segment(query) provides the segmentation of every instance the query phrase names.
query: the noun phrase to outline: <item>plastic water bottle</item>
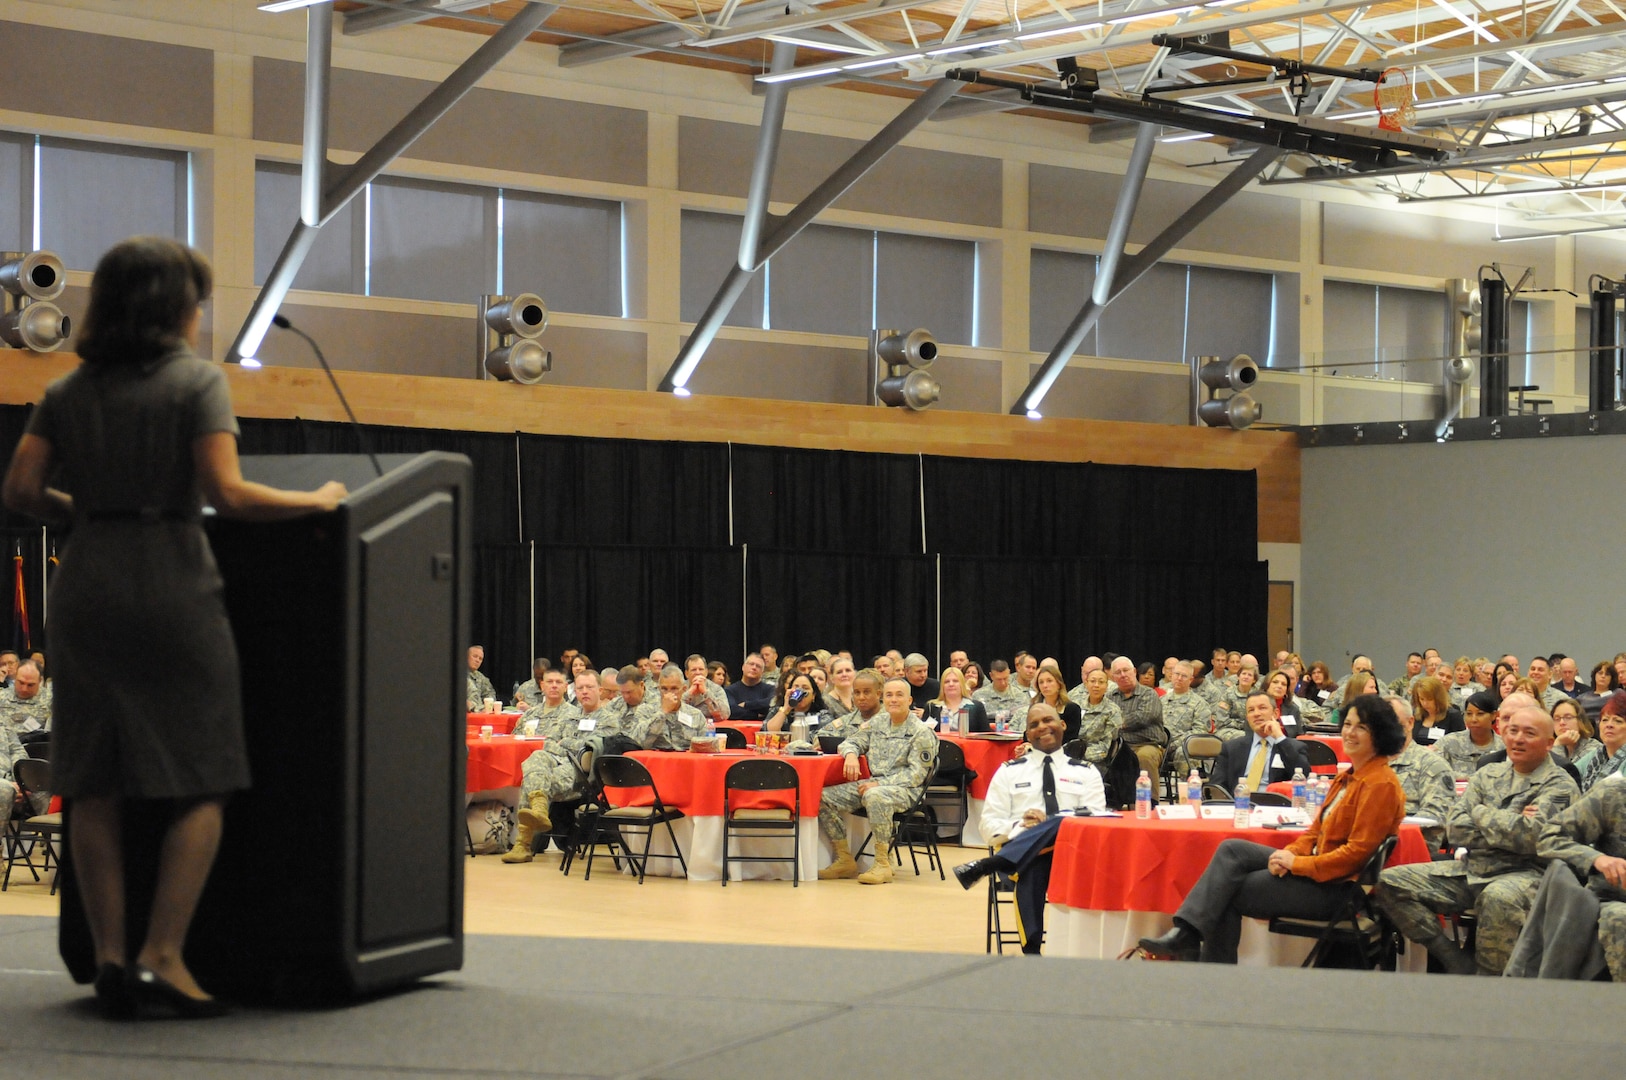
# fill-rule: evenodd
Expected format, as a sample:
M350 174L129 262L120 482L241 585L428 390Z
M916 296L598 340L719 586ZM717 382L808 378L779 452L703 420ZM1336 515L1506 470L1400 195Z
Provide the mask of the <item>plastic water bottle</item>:
M1317 808L1318 812L1325 807L1331 784L1331 779L1323 774L1320 778L1317 784Z
M1302 769L1295 768L1291 781L1292 798L1292 808L1299 810L1307 809L1307 801L1306 780Z
M1147 771L1142 770L1136 782L1135 792L1136 806L1136 818L1145 819L1151 817L1152 791L1152 782Z
M1236 828L1245 828L1249 825L1251 810L1251 795L1244 780L1237 784L1234 795L1234 812L1233 823Z
M1202 780L1197 769L1192 768L1186 782L1187 803L1200 814L1200 809L1203 798L1203 785Z

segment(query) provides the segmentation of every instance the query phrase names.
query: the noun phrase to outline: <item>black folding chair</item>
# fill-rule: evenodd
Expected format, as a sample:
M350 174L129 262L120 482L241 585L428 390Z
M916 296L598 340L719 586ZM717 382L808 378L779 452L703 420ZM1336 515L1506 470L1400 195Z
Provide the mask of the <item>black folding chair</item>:
M724 736L724 749L749 749L749 743L744 732L736 728L724 726L719 726L716 730Z
M687 877L686 863L671 823L686 816L680 811L664 805L652 777L645 766L635 759L619 755L607 755L597 759L594 766L600 785L607 795L610 789L649 789L651 802L647 805L617 807L608 805L596 818L594 831L588 842L588 859L584 879L590 880L592 865L605 828L612 827L621 835L617 842L626 857L637 870L639 885L644 883L649 858L676 859ZM672 855L653 855L650 850L655 827L665 825L674 851ZM625 839L628 832L644 837L643 852L635 854Z
M844 736L827 736L821 735L816 738L821 753L835 755L841 743L846 740Z
M923 851L928 859L928 870L937 869L941 881L946 879L937 839L938 823L933 808L926 804L925 797L933 784L939 760L934 759L931 769L921 790L909 807L893 814L894 828L893 857L896 863L898 847L905 847L909 851L914 874L920 876L917 854ZM854 855L855 859L864 856L874 836L873 830ZM868 817L867 811L861 804L853 813L857 816ZM939 740L938 745L950 745Z
M1331 945L1346 945L1358 949L1365 968L1370 969L1391 960L1399 946L1398 933L1372 904L1370 893L1397 844L1397 836L1389 836L1375 849L1356 878L1350 882L1347 899L1334 916L1327 920L1303 919L1279 916L1269 920L1270 933L1317 938L1300 967L1316 966Z
M1253 805L1264 807L1291 807L1292 799L1277 793L1264 790L1253 792L1252 799Z
M1299 744L1305 751L1311 769L1330 766L1336 769L1338 761L1335 751L1327 744L1318 740L1310 739L1299 739Z
M1000 870L987 876L988 908L987 912L985 952L1003 954L1005 945L1021 945L1021 933L1014 929L1005 929L1002 911L1007 909L1014 921L1014 881ZM996 851L990 845L989 850L990 857Z
M575 809L568 832L561 837L552 837L561 849L561 872L567 877L577 854L591 846L595 837L608 848L619 871L621 858L626 854L617 830L612 824L600 830L600 818L607 805L594 767L595 751L591 745L583 750L578 760L578 766L586 777L584 792Z
M36 882L40 881L42 871L49 873L60 863L60 854L56 846L62 836L62 817L60 813L42 813L7 821L5 833L6 867L0 882L0 892L8 889L11 872L21 857ZM49 761L33 758L22 758L13 764L14 779L19 790L30 800L46 801L51 789L51 770ZM38 849L43 849L40 865L36 866L34 856ZM54 895L57 883L54 873L49 893Z
M953 818L946 821L939 819L940 827L954 826L953 836L957 842L962 836L969 813L969 783L979 775L966 765L963 748L953 741L940 739L938 745L938 763L934 778L925 791L925 803L935 811L942 807L952 807L955 812Z
M801 818L800 779L796 769L787 762L772 758L755 758L736 762L726 770L724 778L724 823L722 869L722 886L729 884L729 862L789 862L792 868L793 887L799 887L800 827ZM787 832L792 842L792 854L788 856L756 856L730 855L730 839L769 835ZM772 807L738 807L734 792L789 792L788 805Z

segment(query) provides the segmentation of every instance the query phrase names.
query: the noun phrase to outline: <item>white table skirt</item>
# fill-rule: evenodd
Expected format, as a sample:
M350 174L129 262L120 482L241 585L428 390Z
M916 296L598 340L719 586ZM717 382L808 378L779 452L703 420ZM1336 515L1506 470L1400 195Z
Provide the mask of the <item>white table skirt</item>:
M1158 912L1085 910L1049 903L1046 912L1044 954L1054 956L1114 959L1138 944L1141 938L1161 935L1173 928L1172 914ZM1313 939L1270 933L1265 920L1243 919L1238 954L1239 964L1250 966L1300 966L1314 943ZM1399 960L1398 970L1405 972L1426 972L1426 952L1410 943Z

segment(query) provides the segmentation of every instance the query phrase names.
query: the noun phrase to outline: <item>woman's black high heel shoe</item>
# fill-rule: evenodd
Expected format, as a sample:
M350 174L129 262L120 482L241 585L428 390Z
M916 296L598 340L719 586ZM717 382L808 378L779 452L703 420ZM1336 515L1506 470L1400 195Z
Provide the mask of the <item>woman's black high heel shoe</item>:
M93 985L97 1001L103 1016L108 1019L120 1020L133 1018L135 1011L135 1005L129 989L125 967L112 963L104 963L99 967Z
M199 999L191 997L154 972L140 964L135 964L131 969L128 991L136 1010L140 1015L154 1018L171 1017L181 1019L204 1019L222 1016L229 1012L228 1007L215 998Z

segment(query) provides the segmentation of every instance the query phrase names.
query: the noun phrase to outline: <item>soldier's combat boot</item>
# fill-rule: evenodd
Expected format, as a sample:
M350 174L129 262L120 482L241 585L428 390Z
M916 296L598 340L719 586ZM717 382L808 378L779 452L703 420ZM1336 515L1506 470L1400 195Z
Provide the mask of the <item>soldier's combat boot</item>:
M857 877L859 872L846 839L833 841L834 858L831 864L818 872L819 879L824 880Z
M515 842L511 848L500 857L504 863L524 863L532 861L533 857L531 848L533 836L533 829L522 822L516 826Z
M874 864L871 869L859 875L857 879L860 883L867 884L889 883L893 881L894 875L891 859L891 850L890 845L877 841L875 848L875 855Z
M1429 955L1436 959L1447 974L1471 976L1477 973L1477 964L1473 953L1459 947L1441 932L1423 944Z
M549 812L549 799L544 792L534 792L529 799L529 805L518 810L515 818L521 827L529 827L533 833L544 834L551 831L552 824Z

